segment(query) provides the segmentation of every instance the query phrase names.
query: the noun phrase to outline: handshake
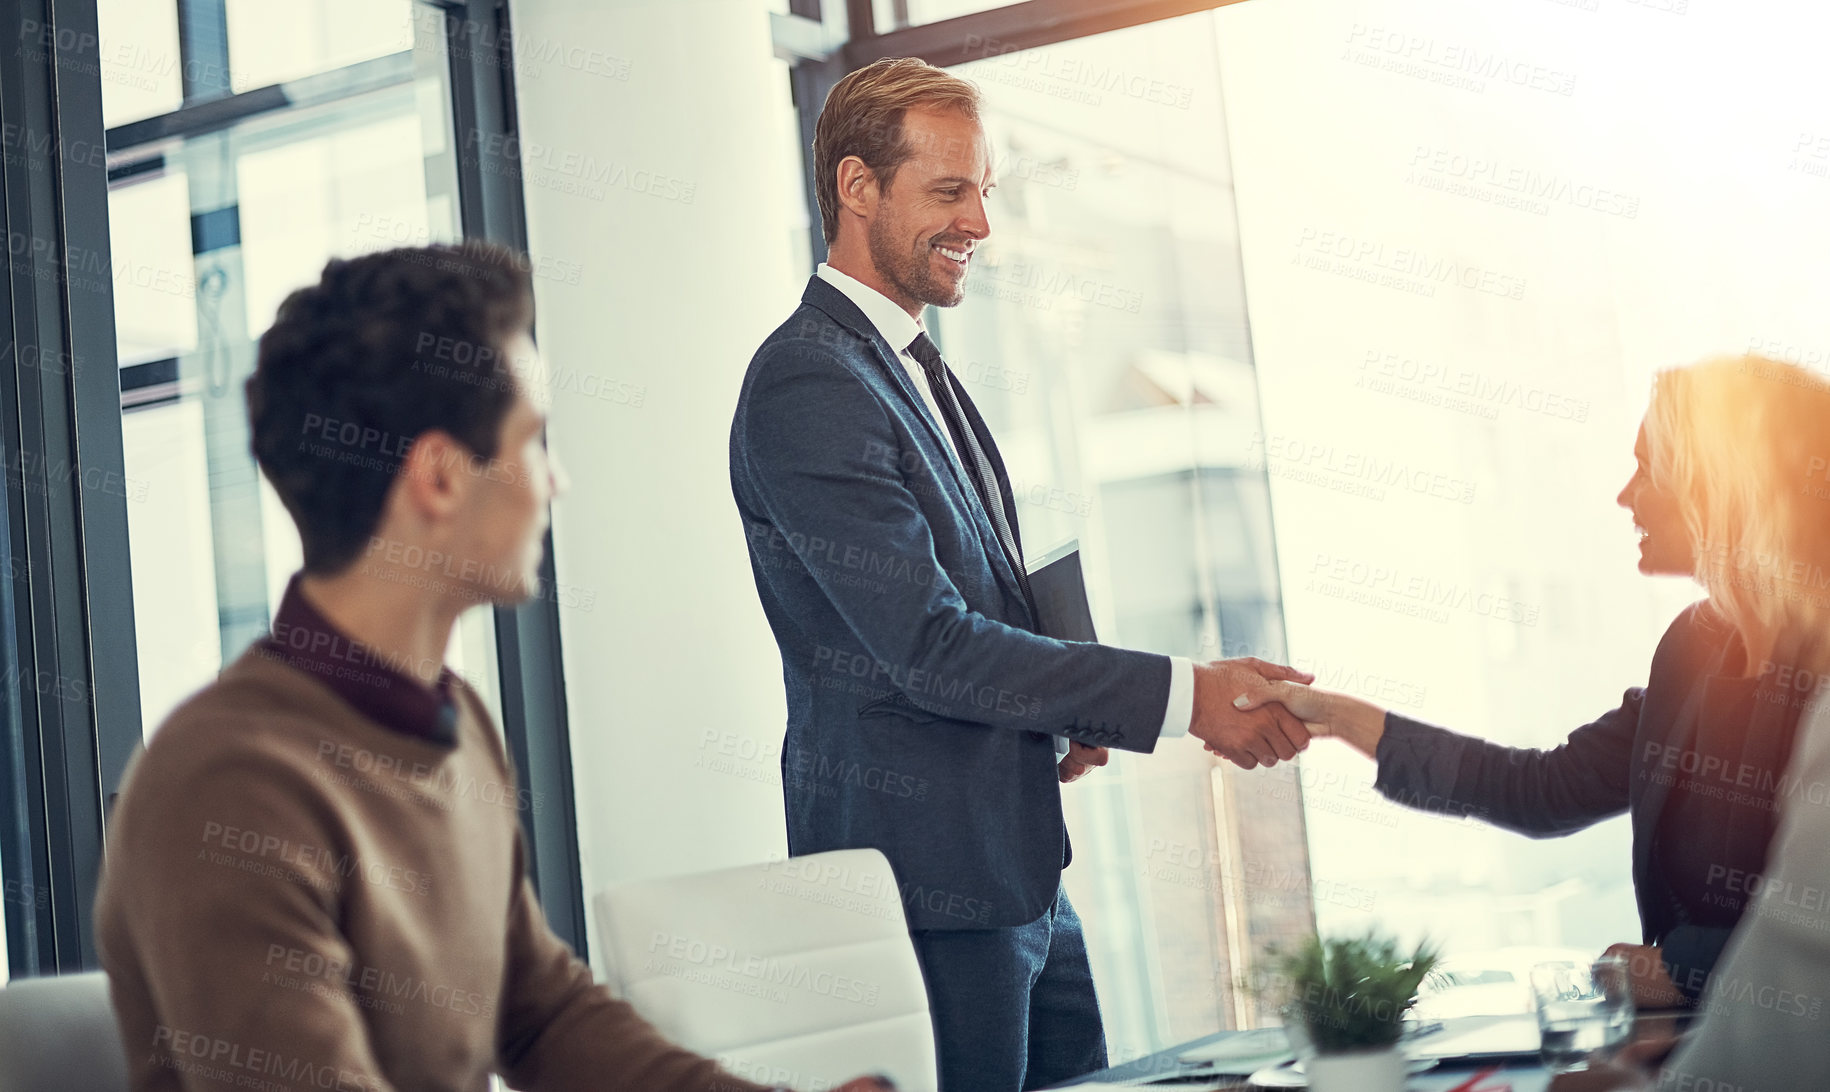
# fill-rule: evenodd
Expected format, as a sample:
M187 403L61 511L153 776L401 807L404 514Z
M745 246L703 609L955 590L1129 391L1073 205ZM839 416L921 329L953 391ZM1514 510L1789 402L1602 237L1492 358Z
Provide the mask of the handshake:
M1293 759L1314 736L1337 735L1369 756L1374 754L1383 729L1384 710L1349 696L1310 687L1315 676L1296 669L1250 657L1194 665L1194 706L1190 734L1202 740L1207 749L1247 770Z
M1384 730L1385 709L1347 694L1312 687L1313 674L1251 657L1195 663L1193 711L1189 734L1202 741L1206 749L1248 770L1292 760L1316 736L1335 736L1374 759ZM1108 761L1106 749L1075 742L1058 766L1059 779L1066 784Z

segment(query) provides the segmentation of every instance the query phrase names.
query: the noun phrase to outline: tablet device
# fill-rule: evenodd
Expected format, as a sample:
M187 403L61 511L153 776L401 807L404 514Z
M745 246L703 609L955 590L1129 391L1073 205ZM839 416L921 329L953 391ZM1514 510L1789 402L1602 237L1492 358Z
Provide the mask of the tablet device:
M1038 615L1039 633L1063 641L1097 642L1088 599L1077 539L1072 539L1027 564L1030 588Z

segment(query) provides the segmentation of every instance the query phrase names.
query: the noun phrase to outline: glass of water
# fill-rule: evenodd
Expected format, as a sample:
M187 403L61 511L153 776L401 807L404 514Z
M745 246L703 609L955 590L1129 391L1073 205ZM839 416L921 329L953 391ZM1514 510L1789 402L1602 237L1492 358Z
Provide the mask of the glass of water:
M1541 1036L1541 1059L1553 1074L1585 1069L1591 1061L1605 1060L1630 1038L1635 1015L1627 961L1619 956L1603 956L1588 966L1567 962L1540 963L1532 969L1531 985Z

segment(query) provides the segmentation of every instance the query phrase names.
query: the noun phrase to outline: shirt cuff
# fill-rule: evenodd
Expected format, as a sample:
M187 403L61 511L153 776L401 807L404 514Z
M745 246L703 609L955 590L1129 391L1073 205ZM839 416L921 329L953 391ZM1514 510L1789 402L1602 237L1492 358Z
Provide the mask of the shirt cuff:
M1173 738L1187 735L1192 727L1194 692L1193 661L1184 657L1172 656L1170 686L1163 724L1158 738Z

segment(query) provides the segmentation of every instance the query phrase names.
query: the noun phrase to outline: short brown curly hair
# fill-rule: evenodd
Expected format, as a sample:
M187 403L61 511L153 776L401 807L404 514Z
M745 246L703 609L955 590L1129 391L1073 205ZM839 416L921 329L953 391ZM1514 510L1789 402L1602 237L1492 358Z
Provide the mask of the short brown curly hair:
M327 263L318 283L296 290L283 301L273 325L261 336L255 369L245 386L254 456L299 528L305 571L319 576L341 571L359 556L380 520L387 494L413 441L426 431L444 430L480 458L495 456L500 426L517 392L503 346L514 334L532 330L533 294L527 257L495 244L469 241L386 251Z
M979 115L980 94L975 85L917 58L884 58L848 74L833 87L817 120L813 148L817 198L821 213L823 237L829 246L837 240L839 207L836 168L846 157L857 156L877 177L883 189L888 191L900 166L916 153L904 138L903 119L908 108L956 110L975 120Z

